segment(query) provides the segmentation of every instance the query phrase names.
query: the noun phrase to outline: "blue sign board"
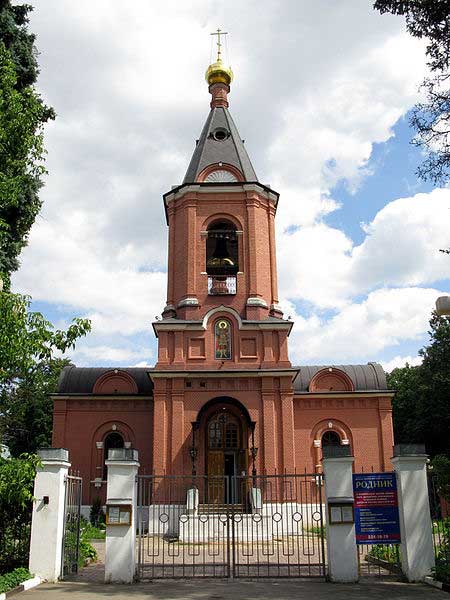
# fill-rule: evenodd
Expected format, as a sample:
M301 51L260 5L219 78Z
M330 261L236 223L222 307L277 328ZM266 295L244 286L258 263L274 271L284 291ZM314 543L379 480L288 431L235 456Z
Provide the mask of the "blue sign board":
M353 475L354 507L356 534L356 544L365 544L400 543L400 529L398 508L397 487L395 473L363 473Z

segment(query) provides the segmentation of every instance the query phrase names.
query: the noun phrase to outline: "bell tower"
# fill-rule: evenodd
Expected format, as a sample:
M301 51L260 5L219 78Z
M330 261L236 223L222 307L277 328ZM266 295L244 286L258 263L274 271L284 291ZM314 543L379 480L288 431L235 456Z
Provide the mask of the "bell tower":
M260 334L251 342L242 340L234 333L234 359L235 365L265 364L289 366L286 338L292 324L284 320L278 301L278 294L274 224L279 194L259 181L240 135L228 109L228 97L233 76L231 68L225 66L221 57L220 31L218 31L218 59L205 71L211 97L210 110L182 183L164 195L164 205L169 229L167 302L162 314L163 319L153 324L159 339L159 352L157 368L173 365L180 367L192 361L200 368L210 367L216 359L207 335L202 343L199 339L191 348L188 333L200 326L205 332L210 315L221 312L233 315L240 331L256 326ZM218 336L210 331L210 337Z
M219 36L218 60L207 68L206 76L211 96L211 109L197 144L182 184L163 196L169 228L169 258L167 304L163 312L163 318L200 319L212 308L222 304L237 311L241 318L263 320L269 317L282 318L278 302L274 222L279 194L259 182L242 140L228 109L228 96L233 76L231 69L224 66L221 57Z
M217 60L206 70L206 79L211 96L210 109L182 183L163 195L168 228L168 271L167 300L160 319L152 324L158 340L158 360L150 375L154 383L155 472L186 472L190 453L193 471L211 474L237 474L257 468L255 449L259 442L261 451L258 457L268 471L294 468L293 379L298 371L291 366L288 355L288 337L293 323L284 319L278 303L278 294L274 224L279 194L259 181L240 135L228 109L233 72L222 60L219 29ZM191 427L189 452L186 443L186 435Z

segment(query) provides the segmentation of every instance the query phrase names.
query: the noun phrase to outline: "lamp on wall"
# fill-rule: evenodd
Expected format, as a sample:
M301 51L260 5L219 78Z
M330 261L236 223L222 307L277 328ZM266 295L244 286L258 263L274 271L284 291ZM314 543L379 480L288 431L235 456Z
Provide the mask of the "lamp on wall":
M255 445L254 434L256 423L257 422L252 421L251 424L251 444L252 444L250 449L252 460L252 478L256 478L257 473L256 468L256 458L258 453L258 449Z
M198 428L198 422L196 421L191 423L192 427L192 444L189 450L190 458L191 456L192 468L192 477L194 478L196 475L196 460L198 455L198 451L196 446L195 433Z

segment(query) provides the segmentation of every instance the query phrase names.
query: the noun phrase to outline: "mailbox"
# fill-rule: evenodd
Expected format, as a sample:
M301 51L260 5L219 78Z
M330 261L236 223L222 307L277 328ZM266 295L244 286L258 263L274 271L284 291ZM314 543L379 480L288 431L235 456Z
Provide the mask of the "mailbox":
M131 526L132 507L131 505L113 504L107 504L106 507L106 525L111 526Z
M354 501L352 497L346 497L342 498L328 498L328 523L333 525L338 524L345 524L354 523Z

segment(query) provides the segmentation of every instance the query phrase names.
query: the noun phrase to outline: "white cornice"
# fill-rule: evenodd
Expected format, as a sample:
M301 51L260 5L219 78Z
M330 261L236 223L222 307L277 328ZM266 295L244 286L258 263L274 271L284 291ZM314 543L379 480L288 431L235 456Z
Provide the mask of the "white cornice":
M183 186L173 191L168 193L164 196L166 205L173 201L183 197L186 193L205 194L210 194L223 193L232 194L246 192L255 192L264 199L269 200L276 206L278 199L278 194L268 190L261 185L256 183L244 183L241 185L216 185L213 187L206 187L199 184L191 184Z

